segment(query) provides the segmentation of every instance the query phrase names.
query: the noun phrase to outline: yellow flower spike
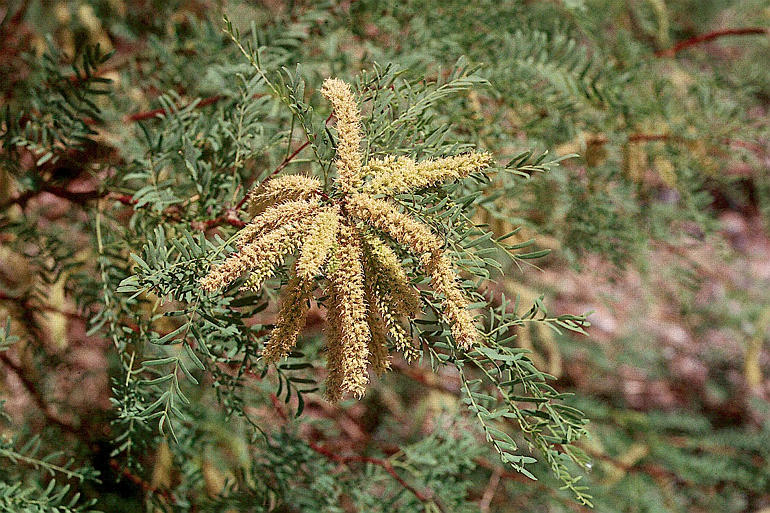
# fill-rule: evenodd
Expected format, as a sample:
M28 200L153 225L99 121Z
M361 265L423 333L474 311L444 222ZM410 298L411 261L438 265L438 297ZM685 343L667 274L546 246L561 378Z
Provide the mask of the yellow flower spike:
M350 214L389 235L395 240L406 247L409 251L418 256L428 253L433 253L441 250L442 245L440 240L423 224L402 213L389 203L383 200L374 198L365 194L354 194L348 198L347 209Z
M448 319L453 335L459 347L470 349L478 339L478 333L473 322L472 316L466 308L467 302L456 282L456 276L447 257L445 256L439 240L426 226L412 219L384 201L360 194L351 197L347 206L353 215L386 233L405 246L414 254L419 257L427 273L431 276L432 286L443 298L444 314Z
M414 345L411 338L407 332L399 322L383 301L378 301L377 307L388 329L388 334L395 344L395 348L403 354L405 360L410 363L420 357L420 348Z
M297 275L295 265L295 273L290 279L284 290L281 302L281 306L276 326L271 333L262 355L266 362L272 363L286 357L296 345L297 339L305 324L305 316L308 310L312 291L315 287L314 283Z
M336 252L337 265L331 278L333 293L339 302L335 305L339 312L339 342L342 352L342 358L340 369L342 376L341 388L344 393L351 393L359 398L363 396L368 382L367 365L369 354L370 329L367 323L367 307L365 302L363 266L360 240L354 230L343 223L340 227L339 245Z
M434 290L442 296L443 315L449 322L453 338L460 348L469 350L478 342L479 334L474 322L472 314L467 308L467 301L457 282L457 277L452 268L449 258L442 252L424 255L421 259L424 268L431 278L431 284Z
M365 299L368 306L367 313L367 322L369 325L371 333L369 348L369 362L373 369L379 374L390 368L390 360L387 341L388 326L383 319L377 306L378 297L376 294L376 288L372 284L374 280L371 267L368 263L368 257L365 255L363 260Z
M239 249L251 242L257 237L265 233L290 223L302 221L315 211L318 207L317 203L304 200L298 200L279 204L268 209L261 214L239 231L236 243Z
M382 159L372 159L364 169L364 174L372 174L372 179L362 187L362 191L371 194L392 194L408 192L425 187L434 185L449 179L458 179L466 177L471 173L486 168L492 160L491 155L487 153L472 152L465 154L424 161L418 163L407 157L395 157L389 156Z
M307 229L304 225L296 223L289 223L268 233L260 238L241 247L239 251L229 257L222 263L214 267L200 282L201 287L205 290L210 292L225 287L234 281L247 271L251 271L249 286L257 290L264 280L272 275L276 267L283 263L285 256L296 249L305 235Z
M412 344L409 336L399 322L397 313L393 311L391 306L393 302L389 293L385 291L381 285L380 275L373 267L370 260L365 259L366 288L370 311L379 325L376 327L387 334L393 341L396 349L402 353L407 362L410 362L419 356L419 350ZM374 327L372 331L374 337Z
M378 277L379 283L388 282L379 288L387 287L388 301L393 305L393 309L401 315L412 317L416 316L421 310L420 296L418 290L409 284L409 279L405 272L397 255L381 238L368 233L363 236L365 253L371 271L366 271ZM380 293L385 294L384 289Z
M322 268L336 240L339 227L339 207L325 208L316 218L302 246L297 263L297 274L307 280L311 280L321 273Z
M338 402L341 398L343 393L341 385L343 377L342 374L342 362L344 358L343 347L340 338L340 330L339 332L340 320L339 309L336 307L339 300L334 294L334 290L332 286L327 303L327 309L325 326L327 371L326 386L324 396L327 401L334 403Z
M388 351L387 338L387 328L378 311L373 305L373 298L367 288L367 300L369 307L367 314L367 322L370 328L371 334L369 345L369 362L375 372L379 374L390 369L390 359Z
M249 193L248 206L249 215L254 216L262 212L267 208L277 203L281 203L296 200L308 200L321 190L321 183L317 178L300 175L285 175L280 177L269 179L265 181Z
M344 192L351 192L361 185L363 156L361 152L362 132L360 112L350 85L336 78L325 79L320 93L332 104L333 112L337 120L336 127L338 135L337 148L337 158L335 162L338 172L337 183Z

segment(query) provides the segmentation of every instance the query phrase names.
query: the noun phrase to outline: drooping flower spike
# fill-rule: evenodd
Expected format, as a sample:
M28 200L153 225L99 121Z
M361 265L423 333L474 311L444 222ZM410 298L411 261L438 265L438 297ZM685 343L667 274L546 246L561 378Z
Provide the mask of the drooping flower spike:
M419 162L404 156L365 160L360 146L363 138L360 112L351 87L340 79L326 79L320 92L331 104L336 119L337 143L335 190L339 193L332 199L322 193L322 183L314 177L289 175L267 180L250 193L249 211L255 218L238 233L237 251L212 269L200 282L203 289L211 291L224 287L249 272L245 287L257 289L275 273L289 255L297 253L288 283L283 291L278 319L261 356L269 363L288 356L303 328L308 307L318 283L328 283L326 329L327 367L326 398L334 402L347 394L363 397L368 381L368 366L379 372L389 369L388 341L410 361L419 354L403 324L421 312L420 293L411 285L396 253L380 235L384 235L415 256L422 269L430 278L433 289L442 299L443 315L459 348L469 349L478 343L479 334L442 241L424 224L402 212L386 197L465 177L488 166L491 161L490 154L477 152Z

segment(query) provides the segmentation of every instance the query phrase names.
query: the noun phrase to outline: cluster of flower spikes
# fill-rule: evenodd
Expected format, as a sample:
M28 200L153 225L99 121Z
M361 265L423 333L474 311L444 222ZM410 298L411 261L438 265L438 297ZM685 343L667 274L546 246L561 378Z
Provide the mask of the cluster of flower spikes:
M250 211L255 217L237 236L238 250L212 269L200 282L203 289L211 291L224 287L249 271L246 287L256 290L283 264L287 256L297 253L288 283L283 291L278 319L263 352L266 362L274 362L288 356L304 326L306 314L318 279L325 278L329 283L326 322L327 377L326 398L335 402L348 393L362 397L368 382L368 366L379 372L389 368L388 339L409 360L418 354L402 323L421 312L420 292L412 286L397 254L379 234L384 235L414 255L442 301L442 315L450 326L452 335L459 347L469 349L478 341L479 333L442 242L426 225L401 212L386 198L390 195L407 192L466 176L490 165L490 154L476 152L419 162L403 156L364 160L361 150L362 130L359 108L349 84L337 79L326 79L320 92L332 104L338 138L336 160L336 194L333 199L322 192L322 185L318 179L300 175L289 175L266 180L250 194Z

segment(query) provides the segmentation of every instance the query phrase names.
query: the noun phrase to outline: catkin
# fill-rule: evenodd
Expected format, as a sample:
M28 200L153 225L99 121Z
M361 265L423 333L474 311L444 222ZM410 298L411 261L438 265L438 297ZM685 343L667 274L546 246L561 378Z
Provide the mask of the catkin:
M333 112L337 120L336 127L338 135L337 148L337 158L335 162L338 172L337 182L341 189L346 192L352 191L360 186L362 178L362 166L363 156L360 148L363 137L359 109L350 85L338 79L331 78L324 81L321 91L322 95L332 104Z
M371 334L369 345L369 363L375 372L379 374L389 369L390 365L387 342L387 327L374 306L374 299L371 295L369 289L367 289L367 301L369 305L367 313L367 322L370 328Z
M321 183L317 178L300 175L285 175L280 177L269 179L264 182L257 187L249 194L248 207L249 214L252 216L259 214L269 207L277 203L281 203L296 200L308 200L321 190Z
M362 398L369 378L366 370L369 354L370 330L367 322L367 306L365 302L364 281L360 240L352 228L343 224L340 228L339 244L336 254L338 263L332 277L331 284L338 301L337 307L339 311L339 341L343 356L340 367L342 375L341 389L345 393L349 393Z
M343 377L342 372L342 362L344 358L343 346L340 337L340 316L338 306L339 299L337 298L333 287L330 286L329 297L326 305L327 309L325 327L324 329L326 338L326 366L328 373L325 384L325 391L324 396L327 401L334 403L338 402L341 398L343 393L342 386Z
M372 179L362 187L363 192L371 194L391 194L407 192L436 184L446 180L463 178L488 166L491 161L491 156L487 153L472 152L465 154L417 162L410 158L402 156L397 157L387 156L382 159L370 159L363 173L372 175Z
M286 255L292 252L296 249L306 232L306 226L294 223L290 223L282 226L245 245L237 252L229 257L222 263L214 267L200 282L201 287L207 291L213 291L225 287L234 281L247 271L251 271L250 286L257 290L265 280L272 275L276 267L282 263Z
M439 239L433 234L427 226L398 211L395 207L383 200L374 198L365 194L354 194L348 199L347 206L348 211L355 217L388 234L395 240L406 247L409 251L418 256L429 253L440 251L442 245Z
M308 281L318 275L336 241L339 224L339 210L336 206L322 210L316 218L302 246L297 262L297 274Z
M419 291L409 284L409 279L401 264L400 260L396 254L381 238L371 234L365 234L363 238L365 255L370 264L368 273L376 276L381 289L381 294L387 294L387 302L393 305L394 310L405 316L412 317L418 314L421 309L421 305Z
M266 362L272 363L286 357L295 346L297 339L305 324L305 316L309 306L309 302L314 285L311 281L297 275L295 265L295 273L290 279L284 290L281 302L281 306L276 326L271 332L269 340L263 352L263 357Z
M369 303L369 311L377 324L377 328L388 335L395 345L396 350L401 351L408 363L420 355L418 349L412 345L410 338L399 322L398 316L405 313L397 312L392 309L395 304L390 295L382 285L384 275L378 272L371 259L365 258L365 267L367 299Z
M473 317L467 307L467 301L465 297L457 283L457 279L448 257L442 252L426 255L421 258L423 266L430 277L433 289L442 296L443 315L448 319L454 340L462 349L469 350L477 343L479 334L474 324Z
M254 219L242 229L238 233L236 244L240 248L251 242L257 237L286 224L300 222L306 219L318 208L318 204L305 200L299 200L282 203L266 210Z
M352 214L386 233L405 246L420 259L427 273L431 276L432 286L443 298L444 314L448 319L453 336L460 347L470 349L476 343L478 336L471 314L466 307L467 303L462 292L456 284L456 277L448 259L444 254L440 242L427 227L402 213L386 202L367 195L359 194L351 197L348 207Z

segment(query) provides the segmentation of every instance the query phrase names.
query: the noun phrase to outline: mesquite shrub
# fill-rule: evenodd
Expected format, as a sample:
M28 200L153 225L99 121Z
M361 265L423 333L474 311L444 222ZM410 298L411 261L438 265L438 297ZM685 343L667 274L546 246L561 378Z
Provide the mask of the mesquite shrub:
M318 2L43 0L12 2L0 9L0 71L3 108L0 183L0 511L588 511L758 511L770 504L770 414L765 341L770 309L763 260L745 247L766 244L768 205L769 10L760 0L498 2L494 1Z

